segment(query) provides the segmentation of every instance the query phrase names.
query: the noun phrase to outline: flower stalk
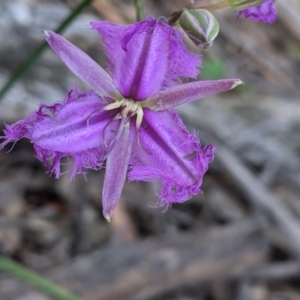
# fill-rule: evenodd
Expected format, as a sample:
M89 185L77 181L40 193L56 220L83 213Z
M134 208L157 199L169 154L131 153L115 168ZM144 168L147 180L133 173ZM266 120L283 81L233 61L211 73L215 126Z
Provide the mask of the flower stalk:
M136 11L136 18L138 22L142 20L143 19L142 10L142 0L134 0L134 3Z
M228 7L230 7L230 0L192 0L192 4L196 6L196 8L199 8L211 10L220 9Z
M263 0L192 0L192 4L196 5L198 9L199 8L202 8L211 10L220 9L228 7L231 7L237 10L241 10L261 4L265 1Z

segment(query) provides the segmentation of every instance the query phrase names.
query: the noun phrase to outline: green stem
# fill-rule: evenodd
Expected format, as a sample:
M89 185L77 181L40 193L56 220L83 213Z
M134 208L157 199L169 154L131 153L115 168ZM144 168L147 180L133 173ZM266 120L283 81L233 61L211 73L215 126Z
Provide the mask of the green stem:
M0 256L0 270L7 272L19 278L20 279L29 283L51 296L55 297L56 299L63 300L82 300L79 297L66 290L42 277L42 276L31 271L17 263L13 262L13 261L2 256Z
M142 20L143 16L142 18L142 5L141 1L143 0L134 0L134 3L136 11L136 18L138 22Z
M5 84L0 91L0 100L11 88L19 79L31 66L40 56L44 51L47 47L47 43L46 42L42 42L29 56L15 71ZM74 19L81 13L83 9L90 5L91 1L93 0L83 0L75 9L75 10L71 12L56 29L55 32L59 33L63 32Z

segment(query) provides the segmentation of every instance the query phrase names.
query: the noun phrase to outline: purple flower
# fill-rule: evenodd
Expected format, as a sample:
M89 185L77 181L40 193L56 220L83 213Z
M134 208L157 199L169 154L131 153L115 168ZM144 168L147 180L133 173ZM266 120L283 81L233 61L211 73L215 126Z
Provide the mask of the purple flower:
M270 23L274 23L276 19L277 15L274 5L275 0L265 0L262 4L243 10L238 13L238 18L244 17L249 18L256 21Z
M4 140L0 147L23 138L29 138L33 143L37 159L45 163L50 173L54 173L58 178L61 174L60 162L63 157L70 157L74 162L69 174L72 179L78 173L84 173L86 168L101 169L105 160L106 171L102 198L104 216L109 219L119 199L126 177L130 180L160 181L160 188L157 192L160 206L167 207L176 202L182 202L201 192L200 187L209 162L213 161L214 145L209 145L201 149L197 135L188 132L177 113L173 108L180 104L196 100L205 96L232 89L241 82L236 79L229 79L213 81L202 81L180 84L180 77L197 77L200 61L199 57L188 52L180 32L166 24L151 18L145 21L128 26L114 25L107 22L92 22L90 26L101 35L103 43L108 59L108 73L88 56L62 37L52 32L45 32L46 39L52 48L62 60L76 75L90 86L91 92L82 92L77 88L70 91L63 102L48 106L42 104L39 109L27 118L12 125L6 125Z

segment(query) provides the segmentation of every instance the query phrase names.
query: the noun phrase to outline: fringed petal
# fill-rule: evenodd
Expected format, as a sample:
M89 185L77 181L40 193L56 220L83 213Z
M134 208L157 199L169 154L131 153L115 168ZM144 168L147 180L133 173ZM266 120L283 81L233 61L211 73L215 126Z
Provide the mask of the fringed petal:
M143 102L143 107L149 108L153 110L162 110L175 107L182 104L197 100L204 97L226 91L234 88L242 83L242 81L238 79L221 79L223 80L205 81L197 81L189 83L173 86L161 91L160 92L144 101Z
M198 55L190 53L183 42L182 34L176 29L163 22L150 18L145 21L126 26L116 25L110 23L106 21L100 22L92 22L91 27L96 30L102 37L104 45L109 61L109 66L114 82L118 89L124 97L131 98L135 100L143 100L153 95L163 88L171 85L175 82L179 82L179 77L196 77L198 73L198 68L200 65L200 60Z
M93 92L82 93L79 90L75 91L70 91L63 103L57 103L50 106L42 104L38 110L30 115L28 118L6 126L4 140L0 145L0 149L10 142L15 142L22 138L27 138L31 140L34 146L36 157L46 165L49 172L54 173L57 179L60 175L60 159L65 156L73 158L73 166L70 172L70 178L72 178L78 173L84 173L85 168L97 169L101 168L105 155L105 142L109 143L113 137L116 124L109 123L112 118L112 112L101 111L104 104L99 96Z
M131 167L128 176L129 180L139 180L150 181L161 180L161 188L158 194L160 201L159 205L167 207L176 202L182 202L201 192L200 188L203 177L208 168L208 163L213 161L214 145L209 145L201 149L200 143L195 134L189 134L176 111L165 111L155 112L145 109L144 119L141 127L139 130L138 142L133 146L133 155L130 163Z
M54 51L72 72L102 96L108 96L117 99L122 98L114 85L111 77L106 71L84 52L68 41L61 36L53 32L49 31L44 31L46 40Z
M276 10L274 6L275 4L275 0L265 0L265 2L260 5L243 10L238 13L238 17L241 18L243 17L252 19L253 20L260 22L270 23L274 23L277 17L277 15Z
M120 122L118 130L115 139L111 143L107 157L106 164L106 169L103 188L103 198L102 196L103 213L104 217L109 221L112 214L120 198L123 187L126 177L131 151L130 124L125 117Z

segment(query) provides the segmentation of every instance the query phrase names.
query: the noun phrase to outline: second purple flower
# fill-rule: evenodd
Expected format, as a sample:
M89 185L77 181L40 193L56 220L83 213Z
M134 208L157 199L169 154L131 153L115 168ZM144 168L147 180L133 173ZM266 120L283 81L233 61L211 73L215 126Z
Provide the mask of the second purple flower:
M265 0L262 4L243 10L238 13L238 18L244 17L249 18L255 21L269 23L274 23L277 17L277 15L275 7L275 0Z

